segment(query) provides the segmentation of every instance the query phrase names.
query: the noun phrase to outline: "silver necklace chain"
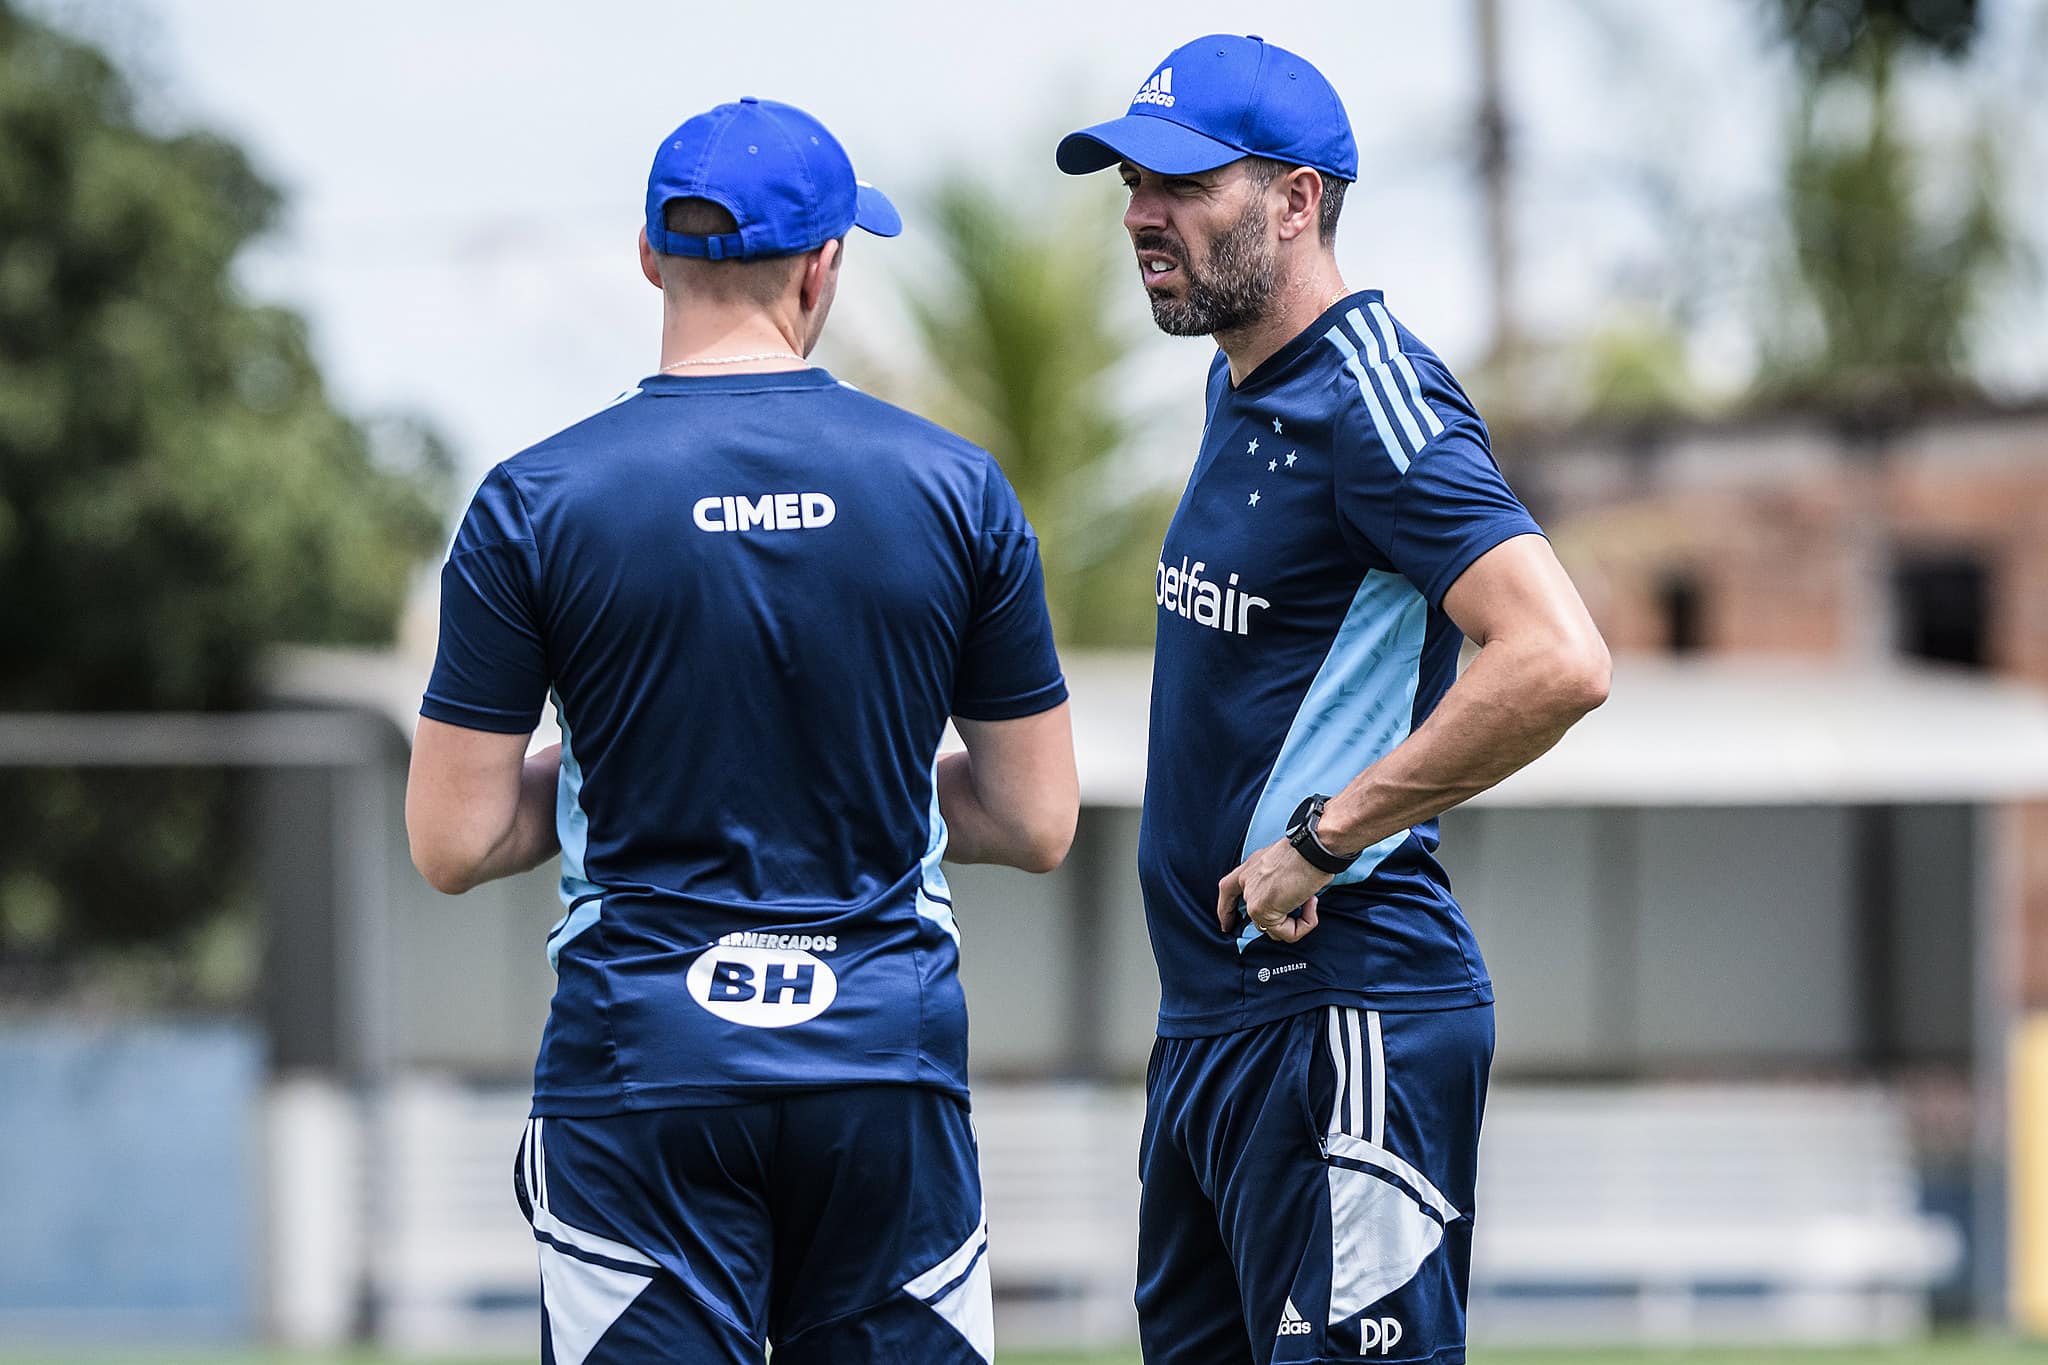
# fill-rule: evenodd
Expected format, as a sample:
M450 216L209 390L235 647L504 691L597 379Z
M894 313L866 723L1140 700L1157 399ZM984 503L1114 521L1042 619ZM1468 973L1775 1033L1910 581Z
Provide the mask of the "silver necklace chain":
M687 366L710 366L760 362L776 360L794 360L808 367L808 361L792 352L758 353L680 360L661 367L659 372L664 373Z

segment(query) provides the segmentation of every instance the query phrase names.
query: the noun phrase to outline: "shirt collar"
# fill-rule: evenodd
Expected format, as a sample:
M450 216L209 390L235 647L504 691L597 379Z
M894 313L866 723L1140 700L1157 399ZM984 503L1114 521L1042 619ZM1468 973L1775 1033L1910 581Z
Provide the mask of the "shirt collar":
M1382 291L1371 289L1356 291L1335 301L1302 331L1270 356L1231 391L1240 394L1269 387L1277 382L1320 345L1329 331L1350 311L1363 308L1382 299Z

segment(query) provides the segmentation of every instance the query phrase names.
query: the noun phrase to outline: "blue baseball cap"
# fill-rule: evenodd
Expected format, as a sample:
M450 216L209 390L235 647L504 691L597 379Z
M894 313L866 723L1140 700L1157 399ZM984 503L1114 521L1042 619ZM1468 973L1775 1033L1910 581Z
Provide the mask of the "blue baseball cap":
M1126 160L1159 174L1182 175L1207 171L1252 154L1298 166L1308 166L1347 182L1357 179L1357 152L1349 120L1336 91L1311 63L1256 36L1219 35L1201 37L1170 52L1138 91L1125 116L1069 134L1057 145L1056 164L1067 174L1087 174Z
M715 259L750 259L793 255L814 249L856 227L886 238L901 233L899 212L879 190L857 179L843 147L817 119L793 106L750 96L690 118L665 139L655 155L646 193L646 232L654 251L667 255ZM664 218L665 205L678 198L703 198L724 206L736 219L738 232L719 235L669 233Z

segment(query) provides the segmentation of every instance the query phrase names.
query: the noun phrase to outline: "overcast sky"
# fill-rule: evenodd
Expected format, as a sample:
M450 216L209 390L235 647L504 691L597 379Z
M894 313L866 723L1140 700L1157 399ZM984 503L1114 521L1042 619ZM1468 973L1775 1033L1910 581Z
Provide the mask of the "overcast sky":
M1469 3L1294 0L1287 4L1110 5L1102 0L784 0L776 5L448 0L359 0L340 6L253 0L41 0L37 8L113 49L159 119L214 126L236 137L291 198L285 231L244 263L252 288L304 310L336 393L355 410L415 409L444 430L470 475L604 403L656 363L659 296L639 278L633 247L648 161L660 137L691 113L746 93L803 104L839 133L862 175L890 191L906 211L907 236L853 253L832 327L884 351L900 340L891 279L918 269L919 190L946 166L967 165L1014 185L1020 206L1064 192L1098 194L1104 234L1120 234L1114 177L1072 186L1051 167L1051 144L1063 130L1114 115L1167 50L1203 32L1252 30L1310 57L1332 80L1347 106L1361 147L1362 181L1347 201L1339 258L1353 287L1384 287L1397 314L1457 366L1486 343L1485 274L1469 154L1475 68ZM1521 149L1522 308L1537 331L1569 332L1627 308L1630 291L1670 266L1658 192L1736 215L1770 195L1784 85L1759 36L1752 0L1505 0L1511 101ZM1160 340L1159 384L1181 383L1193 418L1207 345ZM1703 342L1707 364L1746 364L1737 308L1722 297L1722 338ZM2041 0L1992 0L1996 25L2037 18ZM1144 313L1135 270L1124 308Z

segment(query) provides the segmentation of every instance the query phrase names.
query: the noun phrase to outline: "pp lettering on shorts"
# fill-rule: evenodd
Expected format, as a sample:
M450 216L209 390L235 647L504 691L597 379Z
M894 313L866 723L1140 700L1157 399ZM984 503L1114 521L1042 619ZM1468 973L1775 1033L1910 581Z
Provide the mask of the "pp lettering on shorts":
M1361 1350L1369 1356L1376 1351L1381 1356L1389 1355L1402 1339L1403 1331L1398 1319L1390 1317L1381 1317L1376 1319L1369 1318L1361 1321Z

